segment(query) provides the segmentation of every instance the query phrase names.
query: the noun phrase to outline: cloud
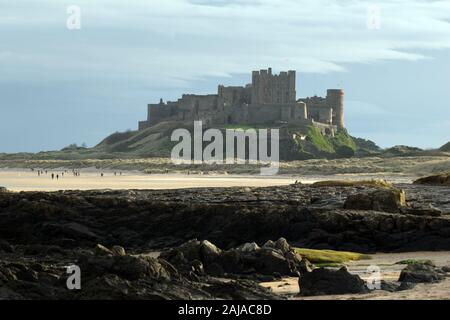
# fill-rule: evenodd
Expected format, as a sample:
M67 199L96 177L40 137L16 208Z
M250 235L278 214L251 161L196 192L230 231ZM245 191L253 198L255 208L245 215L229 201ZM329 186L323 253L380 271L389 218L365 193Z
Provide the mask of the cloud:
M43 71L49 81L83 76L110 79L128 77L151 84L177 87L185 85L191 80L209 76L228 76L234 73L247 73L251 70L271 66L276 70L289 69L312 73L344 72L348 63L375 63L382 60L416 60L427 58L417 50L450 48L450 1L399 0L395 1L381 0L376 3L380 9L380 30L367 29L368 8L373 2L350 0L265 0L243 1L208 0L135 1L132 6L122 1L94 2L86 0L79 0L82 20L82 30L70 31L65 28L67 16L66 7L58 1L25 1L8 5L8 10L0 12L0 26L7 32L2 38L3 50L9 54L0 54L0 64L5 71L0 76L0 82L20 78L30 80L40 78Z

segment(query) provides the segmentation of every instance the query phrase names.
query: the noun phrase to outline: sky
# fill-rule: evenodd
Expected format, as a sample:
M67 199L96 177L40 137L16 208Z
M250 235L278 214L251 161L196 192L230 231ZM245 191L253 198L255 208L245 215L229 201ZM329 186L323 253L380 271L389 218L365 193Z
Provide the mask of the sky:
M184 93L215 93L218 85L242 85L250 82L251 71L272 67L275 72L292 69L297 71L297 94L299 98L314 95L325 95L327 88L343 88L345 92L346 125L352 135L369 139L384 147L401 144L428 148L439 147L450 140L450 1L426 0L314 0L138 0L131 2L121 0L21 1L0 0L0 152L31 152L60 149L72 143L94 145L113 132L137 128L137 122L146 118L147 104L165 100L175 100ZM69 9L74 6L79 10L79 16ZM80 25L74 29L74 21Z

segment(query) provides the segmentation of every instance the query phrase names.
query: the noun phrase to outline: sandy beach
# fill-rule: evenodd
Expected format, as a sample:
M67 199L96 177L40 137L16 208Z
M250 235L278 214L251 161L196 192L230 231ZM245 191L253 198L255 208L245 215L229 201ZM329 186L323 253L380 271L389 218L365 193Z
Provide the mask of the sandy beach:
M167 174L160 174L148 175L138 172L130 172L130 171L114 174L114 172L104 172L102 177L100 171L82 171L80 176L75 176L69 171L62 176L61 171L49 171L45 174L38 176L37 172L25 171L17 171L0 171L0 185L12 191L47 191L70 190L119 189L171 189L205 187L258 187L287 185L295 182L295 178L289 177L279 177L271 178L255 176L199 175ZM51 173L55 173L55 179L51 178ZM56 180L56 174L60 176Z
M368 294L329 295L308 297L301 297L297 295L299 291L298 278L286 278L280 281L274 282L260 283L265 287L271 288L274 292L284 295L288 295L290 299L303 300L390 300L445 299L450 299L450 278L447 278L441 282L429 284L417 284L413 289L397 292L389 292L381 290L376 290ZM370 255L370 259L349 262L346 265L350 273L359 275L362 279L367 280L369 276L368 267L373 266L379 267L381 280L390 281L398 281L401 270L407 266L403 264L397 264L397 262L411 259L414 260L430 260L437 266L446 266L450 265L450 252L443 251L441 252L416 252L394 253L379 253Z
M2 169L0 173L0 185L12 191L56 191L63 190L128 189L172 189L206 187L258 187L279 186L292 184L296 181L307 184L325 180L355 180L380 178L376 175L360 174L318 175L282 175L270 176L248 175L204 174L198 174L192 175L171 173L165 174L145 174L139 171L123 171L121 175L119 171L101 171L94 169L84 169L80 171L80 176L74 176L71 170L67 170L63 175L64 169L56 170L47 170L47 174L38 175L37 171L14 169ZM415 177L403 176L383 176L382 178L394 183L410 183ZM54 179L50 176L55 175Z

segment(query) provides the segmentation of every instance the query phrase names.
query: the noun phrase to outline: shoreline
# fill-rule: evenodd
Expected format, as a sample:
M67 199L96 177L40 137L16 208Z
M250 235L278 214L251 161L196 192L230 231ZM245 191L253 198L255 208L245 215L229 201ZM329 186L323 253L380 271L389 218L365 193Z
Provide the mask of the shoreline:
M294 184L296 181L306 185L325 180L363 180L382 179L392 183L410 184L416 177L412 176L398 175L358 174L312 175L295 175L289 174L269 176L242 174L223 174L215 173L199 174L171 173L163 174L159 173L151 174L135 171L100 170L93 168L79 170L81 175L75 177L71 171L66 169L54 170L47 170L47 174L38 175L37 171L10 169L0 169L0 185L11 191L49 191L72 190L98 190L102 189L121 190L129 189L142 190L153 190L222 187L263 187L280 186ZM58 174L58 178L51 179L51 173Z

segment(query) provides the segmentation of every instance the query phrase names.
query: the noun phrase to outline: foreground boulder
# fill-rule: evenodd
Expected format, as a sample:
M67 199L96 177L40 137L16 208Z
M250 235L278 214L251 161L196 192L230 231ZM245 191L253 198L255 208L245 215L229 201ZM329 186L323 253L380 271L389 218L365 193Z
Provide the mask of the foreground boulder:
M0 299L61 299L65 300L90 299L127 299L145 300L164 299L189 300L216 299L237 299L241 300L254 299L281 299L268 289L261 287L254 281L245 280L217 279L206 275L199 277L186 277L167 261L146 256L136 256L128 255L123 248L114 246L111 250L98 244L94 250L79 249L73 251L73 255L65 257L60 256L36 255L32 258L21 253L1 253L0 266ZM75 264L79 266L81 271L81 290L68 290L66 284L68 277L66 270L67 266Z
M160 257L168 261L181 270L191 272L204 273L215 276L223 276L228 274L239 275L292 276L297 276L302 273L310 271L310 264L292 249L285 239L280 238L277 242L268 241L264 246L260 247L255 243L246 243L236 248L225 251L218 248L213 244L208 241L204 241L192 240L176 248L161 253Z
M325 295L344 294L355 294L368 293L369 291L364 282L358 275L352 275L347 271L346 267L342 267L341 269L335 270L320 268L314 270L301 276L299 279L300 295L305 296Z
M445 278L445 270L442 269L435 266L429 262L419 263L411 264L404 268L401 273L399 279L400 282L413 283L428 283L439 282Z
M251 281L220 281L207 276L197 277L186 277L171 264L164 259L145 256L135 256L127 255L123 250L116 247L111 250L113 254L106 254L102 252L92 255L85 255L79 259L78 264L83 271L85 284L77 297L83 299L181 299L185 300L196 299L280 299L275 294Z
M449 173L445 173L437 175L430 176L418 179L419 180L414 181L414 184L430 185L445 186L450 186L450 171Z
M408 290L412 289L415 287L416 283L408 282L401 282L389 281L381 280L381 290L387 291L390 292L396 292Z
M344 209L365 210L372 210L393 213L398 213L402 208L406 207L406 198L405 191L392 188L387 189L382 189L374 191L367 193L361 193L350 195L347 198L344 204Z

